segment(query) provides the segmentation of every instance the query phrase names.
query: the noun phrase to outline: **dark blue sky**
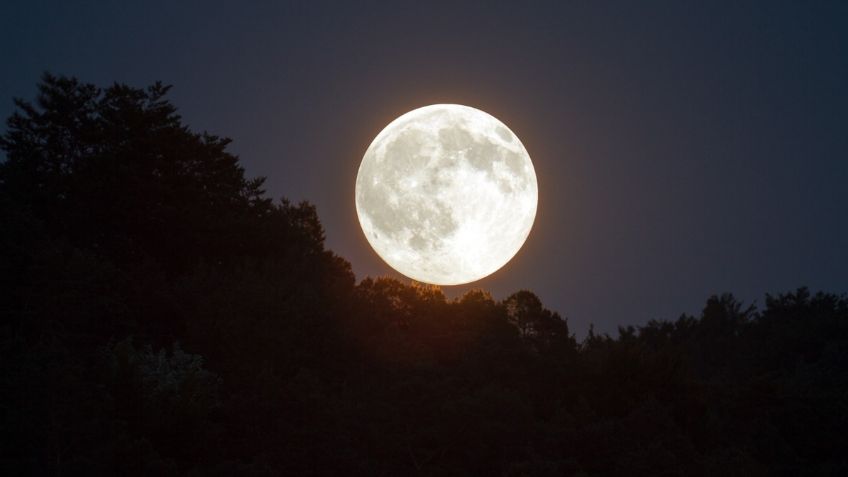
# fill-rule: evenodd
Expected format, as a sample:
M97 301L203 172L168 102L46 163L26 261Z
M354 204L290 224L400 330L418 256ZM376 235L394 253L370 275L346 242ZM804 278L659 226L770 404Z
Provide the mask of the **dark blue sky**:
M391 273L369 247L356 222L352 191L359 162L371 139L396 116L425 104L448 102L475 106L501 119L521 138L533 158L539 180L540 202L536 223L524 248L503 270L476 284L501 297L520 288L534 290L548 306L566 316L580 336L592 321L601 330L699 311L709 294L729 291L748 301L803 285L838 292L848 292L848 2L533 2L364 2L284 4L280 2L50 2L6 0L0 6L0 115L12 112L12 96L32 99L40 73L47 70L103 85L116 81L142 86L159 79L174 85L171 97L191 127L234 138L231 150L240 155L249 175L266 175L269 194L316 203L332 249L350 260L358 277Z

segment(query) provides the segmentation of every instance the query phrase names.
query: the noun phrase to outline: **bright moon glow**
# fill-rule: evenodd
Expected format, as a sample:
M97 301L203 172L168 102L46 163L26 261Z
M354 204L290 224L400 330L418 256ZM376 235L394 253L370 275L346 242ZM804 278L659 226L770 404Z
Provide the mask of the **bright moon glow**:
M401 274L421 282L440 285L457 285L478 280L498 270L518 252L529 234L537 211L538 187L532 162L524 146L509 128L493 116L474 108L452 104L437 104L416 109L397 118L378 134L365 153L357 177L355 193L358 218L367 239L379 256Z

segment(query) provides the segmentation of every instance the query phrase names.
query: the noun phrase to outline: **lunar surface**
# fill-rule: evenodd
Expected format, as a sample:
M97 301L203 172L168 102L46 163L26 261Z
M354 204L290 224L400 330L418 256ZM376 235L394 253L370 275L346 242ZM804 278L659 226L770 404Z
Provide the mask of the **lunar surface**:
M537 211L538 189L534 168L525 147L511 130L496 118L475 108L452 104L437 104L416 109L399 117L382 130L367 149L359 169L355 189L357 214L367 240L382 259L401 274L421 282L440 285L457 285L478 280L498 270L516 254L528 237Z

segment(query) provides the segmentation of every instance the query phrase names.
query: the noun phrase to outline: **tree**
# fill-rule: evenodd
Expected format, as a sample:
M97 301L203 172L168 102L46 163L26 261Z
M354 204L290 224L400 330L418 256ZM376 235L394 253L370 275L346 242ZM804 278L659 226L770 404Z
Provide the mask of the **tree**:
M509 319L518 329L522 337L532 342L540 349L546 349L563 344L571 348L576 346L573 336L569 332L567 321L563 319L557 314L543 307L541 300L530 291L523 290L510 295L504 302Z
M170 88L158 82L142 90L117 83L104 89L69 78L47 74L42 77L35 104L16 98L17 111L8 119L8 130L0 139L0 146L7 156L0 166L0 189L19 206L47 225L51 234L69 240L72 244L123 264L152 260L171 271L180 271L200 261L219 261L230 256L254 253L251 242L244 233L243 226L272 212L271 201L263 196L262 179L246 179L237 157L225 151L231 140L204 133L196 134L183 125L175 107L165 98Z

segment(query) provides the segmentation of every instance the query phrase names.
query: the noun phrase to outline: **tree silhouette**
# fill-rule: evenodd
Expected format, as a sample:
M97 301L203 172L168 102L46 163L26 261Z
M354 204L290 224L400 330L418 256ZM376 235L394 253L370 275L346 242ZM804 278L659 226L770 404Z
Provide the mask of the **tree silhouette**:
M848 407L848 297L805 290L767 296L761 310L726 294L709 297L700 315L619 328L617 337L593 330L579 343L564 320L527 289L499 300L479 288L449 300L440 288L383 277L355 281L348 263L324 248L324 234L316 209L308 203L273 202L262 193L262 179L246 179L237 157L225 151L229 140L189 130L167 98L168 88L158 83L143 89L117 84L105 88L46 74L34 104L19 100L0 143L7 156L0 164L0 471L4 475L663 475L843 475L848 473L845 411Z

